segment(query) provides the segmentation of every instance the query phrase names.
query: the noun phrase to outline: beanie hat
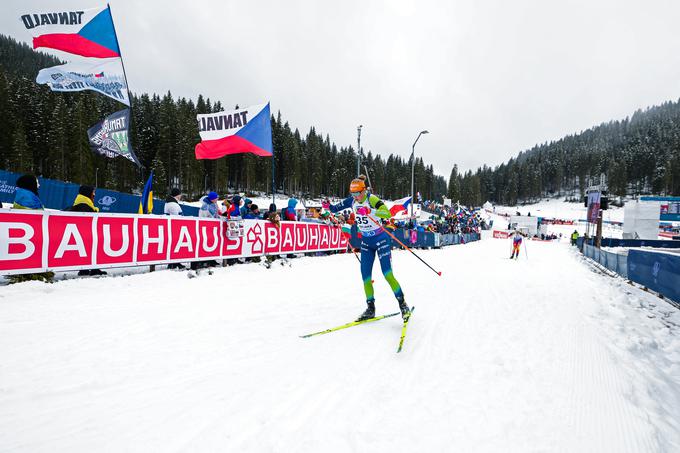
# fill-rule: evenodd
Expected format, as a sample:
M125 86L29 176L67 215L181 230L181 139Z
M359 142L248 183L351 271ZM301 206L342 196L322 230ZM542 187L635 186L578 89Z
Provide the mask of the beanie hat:
M38 194L38 184L37 180L35 176L30 174L26 174L19 177L16 182L16 187L31 191L33 193L37 196Z
M176 188L173 188L170 195L173 197L175 197L181 194L181 193L180 189Z
M241 197L238 195L234 195L232 198L232 203L236 205L239 205L241 200Z
M95 189L94 188L93 186L87 185L81 185L78 192L79 194L84 196L88 198L92 198L93 193Z
M218 194L216 192L212 191L208 193L208 199L212 201L218 199Z
M255 204L251 204L250 209L251 211L255 211L259 209L259 207Z

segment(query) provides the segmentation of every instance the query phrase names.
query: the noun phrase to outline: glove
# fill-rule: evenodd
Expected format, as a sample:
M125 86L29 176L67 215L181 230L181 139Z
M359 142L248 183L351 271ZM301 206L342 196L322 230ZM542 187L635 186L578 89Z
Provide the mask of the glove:
M330 203L328 199L324 199L321 204L324 209L329 209L330 205Z
M371 210L370 208L363 206L361 206L356 210L357 214L362 215L366 215L370 214Z

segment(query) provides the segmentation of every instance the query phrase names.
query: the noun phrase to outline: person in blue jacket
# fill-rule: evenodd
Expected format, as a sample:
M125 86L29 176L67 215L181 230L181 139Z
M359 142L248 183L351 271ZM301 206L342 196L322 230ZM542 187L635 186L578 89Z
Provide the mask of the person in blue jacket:
M398 302L402 317L406 320L410 315L410 310L405 301L403 291L392 270L391 263L391 239L382 226L380 219L391 219L391 213L385 204L375 195L371 194L365 184L366 176L361 175L350 183L350 196L339 203L333 205L326 201L321 205L332 212L336 212L351 208L355 213L355 222L362 235L361 242L361 271L366 299L367 307L357 320L359 321L375 317L375 303L374 290L372 282L372 269L377 252L383 274Z
M39 184L37 179L34 175L26 174L19 177L16 182L16 188L15 197L13 205L13 209L28 209L43 210L44 206L39 198L38 193Z

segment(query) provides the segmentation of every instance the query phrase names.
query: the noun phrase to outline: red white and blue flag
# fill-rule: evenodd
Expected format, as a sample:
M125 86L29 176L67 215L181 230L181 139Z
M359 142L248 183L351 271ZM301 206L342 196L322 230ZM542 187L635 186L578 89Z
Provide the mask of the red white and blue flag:
M226 155L242 153L251 153L259 156L268 157L273 155L270 113L270 107L268 103L236 110L197 115L198 124L201 141L195 148L196 159L217 159Z
M89 9L80 9L42 12L22 15L21 19L26 29L33 37L33 48L48 48L86 57L103 58L109 58L120 57L120 52L112 19L110 8L108 6Z
M401 213L407 211L409 205L410 205L412 197L408 196L398 200L394 201L394 204L390 208L390 212L392 216L396 216Z

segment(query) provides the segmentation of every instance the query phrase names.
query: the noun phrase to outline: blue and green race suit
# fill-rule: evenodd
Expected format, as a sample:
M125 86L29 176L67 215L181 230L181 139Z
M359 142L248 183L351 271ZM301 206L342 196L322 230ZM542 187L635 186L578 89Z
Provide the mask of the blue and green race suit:
M361 272L366 298L368 302L374 301L374 290L372 280L372 270L375 259L377 253L383 274L394 294L397 299L403 299L403 293L400 285L393 273L391 265L391 239L381 225L380 219L391 219L391 213L384 203L375 195L367 193L363 201L357 201L351 196L337 204L328 206L331 212L336 212L351 208L355 213L356 224L362 235L361 248ZM356 212L361 207L369 208L370 212L364 215Z

